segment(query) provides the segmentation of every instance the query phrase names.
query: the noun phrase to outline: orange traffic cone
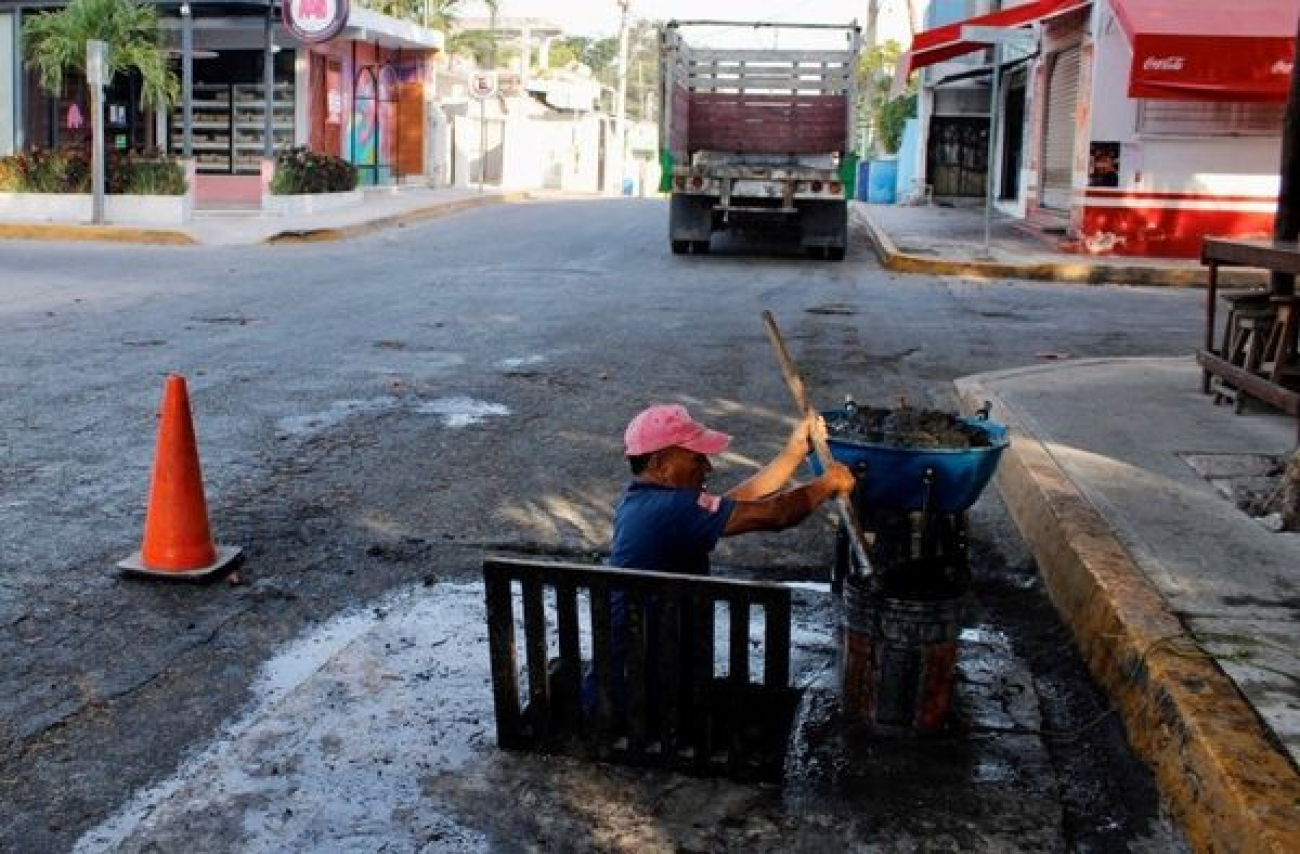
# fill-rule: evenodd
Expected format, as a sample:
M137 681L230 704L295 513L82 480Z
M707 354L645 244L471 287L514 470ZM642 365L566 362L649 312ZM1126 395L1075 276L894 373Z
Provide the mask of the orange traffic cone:
M196 442L184 377L169 374L166 381L162 406L157 448L141 549L117 565L127 573L156 577L193 579L204 578L220 571L240 554L239 547L215 546L211 537Z

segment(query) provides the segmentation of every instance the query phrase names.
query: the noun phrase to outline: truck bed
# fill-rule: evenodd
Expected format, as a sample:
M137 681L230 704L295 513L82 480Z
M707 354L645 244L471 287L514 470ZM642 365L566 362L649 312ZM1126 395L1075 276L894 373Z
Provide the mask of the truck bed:
M694 153L703 150L745 154L797 155L843 153L851 149L851 115L857 54L855 40L844 50L735 50L692 48L672 23L664 31L662 46L666 112L663 145L677 163L688 163Z

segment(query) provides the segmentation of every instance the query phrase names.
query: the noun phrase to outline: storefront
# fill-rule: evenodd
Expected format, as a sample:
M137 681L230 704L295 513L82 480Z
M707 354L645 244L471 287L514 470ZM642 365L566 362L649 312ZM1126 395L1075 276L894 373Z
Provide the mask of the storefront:
M336 0L286 0L287 14L279 0L196 0L186 3L158 3L164 39L182 85L182 99L166 116L141 111L135 75L118 75L106 92L105 125L110 148L157 151L194 160L197 206L258 206L275 152L289 145L310 145L314 150L343 157L358 165L364 183L380 184L423 173L425 88L431 61L444 44L442 34ZM6 78L0 71L0 152L7 140L12 150L84 143L89 135L86 85L80 74L70 74L58 98L44 91L19 56L22 17L60 8L58 4L0 1L0 51L9 50L9 97L4 99ZM295 26L294 9L300 7L305 26Z
M1187 4L1172 0L1103 0L1097 8L1089 136L1079 148L1082 189L1076 194L1073 224L1084 246L1116 243L1118 254L1198 257L1204 235L1240 238L1268 237L1272 234L1279 193L1281 132L1292 67L1300 0L1235 0L1230 5Z
M431 97L432 59L443 45L440 34L363 9L352 9L347 24L337 37L308 46L299 52L306 94L304 142L316 150L344 157L357 166L362 184L386 184L407 176L427 174L425 134L428 126L428 101Z
M963 38L965 25L1020 29L1033 34L1037 45L1027 58L1013 58L1003 68L1004 79L1016 80L1018 63L1026 63L1024 93L1004 85L994 115L1003 119L994 130L998 155L993 161L995 187L1015 187L1015 199L999 191L1002 210L1067 232L1063 246L1086 253L1163 257L1197 257L1205 235L1242 238L1271 235L1278 198L1282 117L1294 59L1299 0L1238 0L1222 7L1172 0L1032 0L919 32L907 56L908 72L945 63L958 57L987 54L988 44ZM933 90L920 102L937 103ZM1023 123L1018 134L1009 123Z

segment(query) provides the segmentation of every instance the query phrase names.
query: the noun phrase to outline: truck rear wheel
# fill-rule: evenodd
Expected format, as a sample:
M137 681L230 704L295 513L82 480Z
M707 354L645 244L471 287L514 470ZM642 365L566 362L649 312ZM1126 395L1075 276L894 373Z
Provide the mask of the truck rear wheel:
M679 255L687 254L691 246L691 241L674 239L670 241L672 253Z

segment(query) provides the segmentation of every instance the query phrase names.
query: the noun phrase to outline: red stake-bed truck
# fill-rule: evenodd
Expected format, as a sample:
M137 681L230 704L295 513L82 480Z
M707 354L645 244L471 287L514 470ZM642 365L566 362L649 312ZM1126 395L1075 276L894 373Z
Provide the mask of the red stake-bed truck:
M707 252L713 231L778 232L798 241L809 255L842 261L847 243L847 201L853 194L858 159L852 150L857 69L861 40L857 25L783 24L704 21L669 21L660 32L661 93L660 152L662 172L661 191L670 193L670 245L675 254ZM730 30L759 29L842 31L845 45L837 49L717 49L689 46L682 33L683 28L723 27Z

